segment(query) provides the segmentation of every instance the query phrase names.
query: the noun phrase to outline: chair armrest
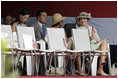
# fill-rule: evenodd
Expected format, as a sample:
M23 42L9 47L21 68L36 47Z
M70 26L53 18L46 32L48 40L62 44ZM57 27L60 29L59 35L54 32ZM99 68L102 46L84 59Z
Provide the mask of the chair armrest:
M39 41L37 41L38 47L39 45L39 49L45 50L46 49L46 45L45 41L41 40Z

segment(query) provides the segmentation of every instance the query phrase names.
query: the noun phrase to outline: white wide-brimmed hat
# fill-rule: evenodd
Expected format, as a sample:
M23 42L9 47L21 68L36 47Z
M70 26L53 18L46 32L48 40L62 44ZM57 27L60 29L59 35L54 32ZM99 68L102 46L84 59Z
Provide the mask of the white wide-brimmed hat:
M59 13L55 13L54 15L53 13L52 20L52 25L54 25L59 22L67 18L65 17L64 17Z
M75 19L86 18L89 20L93 17L91 17L91 13L83 12L82 11L79 15L80 16L75 17L77 18Z

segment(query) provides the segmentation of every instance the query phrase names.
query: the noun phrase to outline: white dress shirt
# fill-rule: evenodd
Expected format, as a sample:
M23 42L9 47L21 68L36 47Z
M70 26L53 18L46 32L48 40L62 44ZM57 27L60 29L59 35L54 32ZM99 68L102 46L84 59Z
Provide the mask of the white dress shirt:
M38 21L37 22L42 29L42 25L44 25Z

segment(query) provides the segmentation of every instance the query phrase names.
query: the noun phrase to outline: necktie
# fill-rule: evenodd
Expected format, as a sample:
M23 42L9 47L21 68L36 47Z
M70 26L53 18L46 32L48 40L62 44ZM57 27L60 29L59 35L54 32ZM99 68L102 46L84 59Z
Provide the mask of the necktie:
M43 23L42 27L43 37L45 37L45 25Z

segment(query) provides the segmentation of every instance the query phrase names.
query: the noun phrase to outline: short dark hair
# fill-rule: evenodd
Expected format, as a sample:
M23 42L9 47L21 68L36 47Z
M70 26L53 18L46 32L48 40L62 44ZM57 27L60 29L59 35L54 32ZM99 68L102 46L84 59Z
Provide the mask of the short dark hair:
M47 11L45 10L39 10L37 13L36 17L37 15L37 17L41 15L42 12L46 12L47 14Z

